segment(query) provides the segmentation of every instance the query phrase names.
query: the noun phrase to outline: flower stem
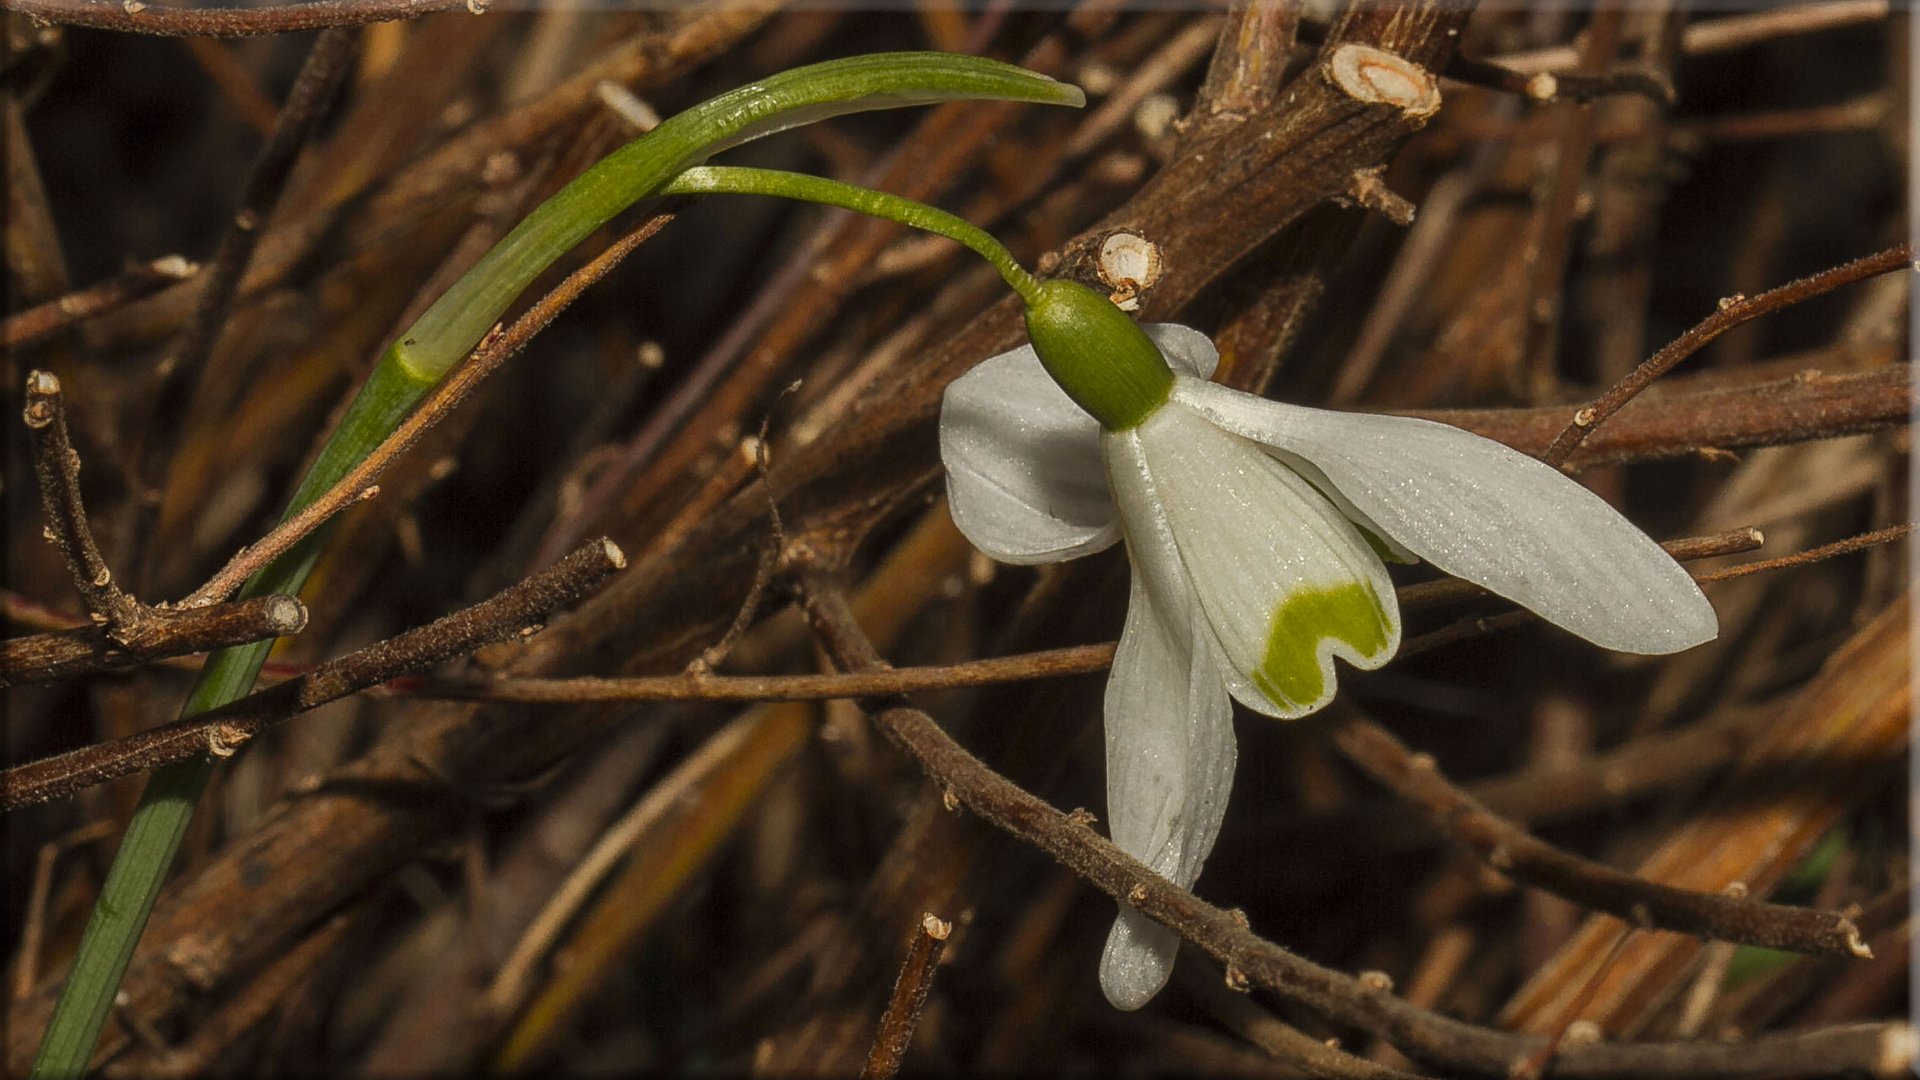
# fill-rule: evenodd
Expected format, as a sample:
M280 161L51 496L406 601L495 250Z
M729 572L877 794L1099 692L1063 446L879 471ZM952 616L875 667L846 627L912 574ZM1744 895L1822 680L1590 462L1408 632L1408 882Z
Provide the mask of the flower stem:
M845 208L896 222L953 239L985 258L1030 306L1038 300L1039 284L992 235L953 214L908 198L810 175L758 168L708 166L687 169L660 189L661 195L736 194L776 196Z
M995 99L1080 106L1085 100L1079 89L1007 64L950 53L881 53L810 65L778 74L696 105L598 162L527 216L388 348L290 501L288 515L296 513L368 455L441 377L479 342L530 282L573 246L639 199L656 193L677 172L733 145L818 120L851 112L960 99ZM34 1078L83 1076L128 964L216 759L208 758L165 767L151 776L94 908L33 1066ZM250 689L273 644L261 642L211 654L182 712L194 716L240 698ZM311 535L247 582L240 596L297 592L317 559L325 529Z

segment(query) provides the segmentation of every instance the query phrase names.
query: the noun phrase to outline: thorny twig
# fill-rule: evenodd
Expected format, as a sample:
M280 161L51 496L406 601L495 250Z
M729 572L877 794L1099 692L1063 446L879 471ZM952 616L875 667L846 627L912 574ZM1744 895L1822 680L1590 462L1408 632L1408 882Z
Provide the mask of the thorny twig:
M998 774L960 747L924 711L881 703L870 720L919 764L933 782L992 824L1043 851L1108 894L1135 907L1256 983L1328 1017L1387 1039L1411 1055L1477 1074L1500 1076L1538 1052L1546 1040L1470 1025L1414 1006L1380 987L1306 961L1255 935L1242 920L1159 877L1087 827L1084 819L1061 813ZM1823 1028L1732 1043L1705 1042L1595 1043L1563 1048L1553 1063L1555 1075L1573 1077L1726 1077L1856 1068L1885 1076L1896 1075L1911 1052L1912 1028L1903 1022ZM843 667L859 670L881 663L835 587L814 575L802 575L805 611L824 647Z
M611 541L603 539L587 543L552 567L514 585L479 604L322 665L305 674L254 693L227 706L127 737L8 769L0 775L0 811L62 797L104 781L204 755L227 756L275 723L401 675L415 672L524 631L573 602L625 566L625 557Z

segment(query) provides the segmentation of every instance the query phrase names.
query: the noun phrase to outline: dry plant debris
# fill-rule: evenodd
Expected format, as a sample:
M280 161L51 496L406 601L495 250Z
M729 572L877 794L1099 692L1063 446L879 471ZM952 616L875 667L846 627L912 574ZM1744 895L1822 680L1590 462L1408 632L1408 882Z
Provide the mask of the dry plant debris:
M127 775L190 752L228 755L135 959L96 1063L109 1076L478 1069L862 1073L1121 1069L1357 1076L1903 1076L1914 1053L1907 987L1908 468L1906 58L1885 0L1734 11L1632 3L1540 14L1413 0L1365 5L1328 24L1292 0L1201 13L1077 4L1057 11L535 10L376 0L212 10L87 0L4 0L8 417L5 692L10 1071L25 1069L136 789ZM1103 839L1098 681L1125 599L1120 554L1038 573L982 563L940 505L933 419L945 383L1020 338L1019 312L955 249L805 206L689 202L639 209L573 254L377 461L326 503L335 534L305 595L224 602L248 570L313 520L268 539L282 492L383 342L542 197L632 134L604 85L662 113L787 66L879 48L978 51L1088 87L1084 114L971 102L805 130L768 147L790 165L936 202L997 233L1025 261L1215 335L1225 381L1294 401L1444 418L1563 465L1689 559L1722 619L1717 643L1655 662L1590 650L1474 591L1406 570L1407 655L1378 674L1346 677L1338 709L1288 726L1239 716L1242 762L1220 845L1192 894L1154 878ZM1137 1017L1111 1011L1093 977L1115 899L1139 906L1189 939L1174 988ZM200 723L171 725L192 653L296 630L258 695Z

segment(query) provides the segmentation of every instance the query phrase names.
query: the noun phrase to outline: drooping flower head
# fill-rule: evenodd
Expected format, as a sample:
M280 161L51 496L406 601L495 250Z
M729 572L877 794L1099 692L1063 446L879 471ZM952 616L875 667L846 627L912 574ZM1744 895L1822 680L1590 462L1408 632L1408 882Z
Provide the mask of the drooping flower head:
M1482 586L1603 647L1651 655L1685 649L1716 636L1717 618L1689 574L1600 498L1542 462L1455 427L1411 418L1334 412L1284 405L1208 382L1219 356L1204 334L1178 325L1136 325L1104 297L1073 282L1054 279L1024 292L1031 344L985 361L948 387L939 430L954 520L973 544L999 561L1033 564L1074 558L1125 541L1133 569L1129 609L1105 697L1108 826L1116 844L1183 888L1194 882L1220 828L1235 760L1230 700L1270 717L1297 718L1323 708L1335 693L1334 656L1364 670L1382 666L1399 647L1402 623L1383 559L1422 560ZM1178 946L1174 934L1123 904L1100 964L1103 990L1118 1008L1138 1008L1165 984Z
M977 547L1004 562L1033 564L1071 559L1124 541L1133 566L1128 614L1105 694L1107 818L1114 843L1184 889L1194 882L1220 828L1234 769L1231 701L1268 716L1294 719L1323 708L1335 695L1335 656L1365 670L1382 666L1399 647L1402 624L1384 560L1427 562L1486 588L1603 647L1638 653L1672 653L1716 636L1716 615L1685 570L1598 497L1539 461L1457 428L1425 421L1287 406L1210 383L1219 356L1204 334L1178 325L1138 325L1101 295L1068 280L1036 281L991 235L937 208L836 181L759 169L690 168L661 190L673 194L772 194L850 208L949 236L987 259L1024 302L1031 345L988 359L948 386L939 431L954 521ZM1137 1009L1167 981L1178 945L1175 935L1123 904L1101 962L1101 985L1115 1006Z

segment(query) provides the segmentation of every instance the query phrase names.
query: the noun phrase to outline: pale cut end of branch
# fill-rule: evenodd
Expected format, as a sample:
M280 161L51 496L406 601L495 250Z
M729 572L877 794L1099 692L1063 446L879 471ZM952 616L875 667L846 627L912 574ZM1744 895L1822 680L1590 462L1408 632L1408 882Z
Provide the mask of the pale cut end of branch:
M1122 230L1110 234L1101 245L1097 267L1101 280L1111 290L1109 299L1123 311L1138 311L1140 295L1156 283L1163 274L1162 254L1159 245L1136 233Z
M608 564L615 570L625 569L627 565L627 560L621 548L609 538L604 537L599 540L604 555Z
M272 595L266 598L267 606L263 614L265 625L281 637L299 633L307 625L308 612L304 604L295 597L287 595Z
M52 422L56 411L55 399L61 394L61 385L57 377L50 372L35 370L28 375L26 383L26 404L23 411L24 422L30 429L43 429Z
M1329 80L1340 90L1358 102L1393 106L1410 118L1424 120L1438 111L1442 103L1437 81L1425 68L1392 53L1370 46L1352 43L1339 46L1325 68Z
M946 941L950 936L952 929L952 923L939 918L931 912L923 913L922 926L923 932L929 937L939 941Z

